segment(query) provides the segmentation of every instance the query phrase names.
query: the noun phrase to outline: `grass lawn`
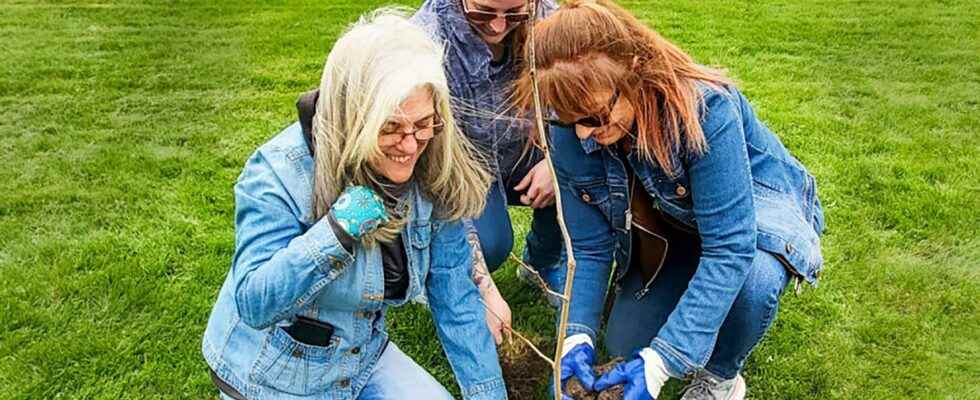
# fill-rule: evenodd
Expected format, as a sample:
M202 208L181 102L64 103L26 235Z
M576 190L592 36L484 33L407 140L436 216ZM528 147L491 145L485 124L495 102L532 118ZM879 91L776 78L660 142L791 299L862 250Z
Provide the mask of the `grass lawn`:
M200 352L200 337L233 252L233 184L245 159L255 148L293 120L296 94L316 85L329 45L356 16L387 2L350 0L266 3L181 1L82 2L0 1L0 399L95 398L215 398ZM704 63L727 67L764 119L817 177L829 225L823 244L827 266L820 288L787 295L775 327L749 360L746 372L751 399L980 399L980 134L980 4L976 1L657 1L626 1L627 6ZM427 310L410 306L395 313L390 324L397 344L455 391L451 371L436 343ZM512 264L495 275L515 311L516 327L544 340L551 335L551 313L534 291L515 281ZM526 230L528 213L513 209L519 235ZM680 386L672 383L665 398L673 398Z

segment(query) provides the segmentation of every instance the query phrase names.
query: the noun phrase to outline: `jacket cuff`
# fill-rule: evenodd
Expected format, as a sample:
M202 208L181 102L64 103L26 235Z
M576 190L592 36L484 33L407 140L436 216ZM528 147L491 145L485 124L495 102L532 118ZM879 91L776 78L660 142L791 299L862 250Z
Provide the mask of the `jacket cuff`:
M340 270L348 266L355 260L351 252L346 250L338 239L330 225L329 219L323 218L315 224L303 235L298 240L303 241L303 249L307 256L322 273L328 273L332 270Z
M589 338L591 342L595 341L597 336L596 331L586 325L582 324L572 323L568 323L566 326L566 337L568 338L572 337L576 335L584 334Z
M328 220L330 227L338 241L348 253L353 253L354 245L356 242L355 238L342 228L331 210L327 215L326 219Z
M502 378L498 378L474 384L466 388L462 388L462 394L464 399L471 400L488 400L507 399L507 394L504 382Z
M672 378L685 379L701 367L693 363L672 345L659 338L654 338L650 345L660 357L666 367L667 372Z

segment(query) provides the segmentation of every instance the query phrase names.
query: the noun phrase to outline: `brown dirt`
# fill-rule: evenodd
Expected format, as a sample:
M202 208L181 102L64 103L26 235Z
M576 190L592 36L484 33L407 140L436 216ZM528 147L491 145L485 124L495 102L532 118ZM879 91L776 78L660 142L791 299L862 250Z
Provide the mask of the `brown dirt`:
M508 393L508 398L515 400L532 400L540 397L540 388L546 386L551 374L551 369L548 363L535 354L526 344L515 337L511 341L506 341L498 347L501 366ZM535 345L540 349L548 349L550 345L545 339L531 338Z
M508 398L515 400L532 400L541 398L542 387L547 387L551 376L551 369L548 363L543 360L530 349L524 342L515 338L510 341L506 341L498 347L501 366L508 392ZM573 377L565 383L565 393L576 400L623 400L624 385L617 385L599 393L585 391L577 379ZM616 358L604 364L595 367L594 372L597 378L613 368L623 358ZM553 345L544 338L530 338L539 349L548 349ZM549 392L545 398L550 398Z
M571 397L576 400L619 400L623 399L624 391L624 385L617 385L609 388L599 393L586 391L576 377L571 377L565 386L565 392ZM606 363L595 367L592 370L597 378L612 369L615 365L624 360L621 358L616 358Z

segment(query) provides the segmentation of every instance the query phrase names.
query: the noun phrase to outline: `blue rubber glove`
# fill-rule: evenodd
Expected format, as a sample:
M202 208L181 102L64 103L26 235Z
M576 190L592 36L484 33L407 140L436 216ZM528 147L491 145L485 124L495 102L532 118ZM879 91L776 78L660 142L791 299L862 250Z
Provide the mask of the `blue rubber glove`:
M612 386L625 383L623 400L656 400L651 395L647 388L644 369L644 359L637 357L630 361L617 364L614 368L598 379L594 387L596 391L602 391Z
M578 378L579 381L585 389L592 391L596 379L593 373L592 368L595 358L595 352L591 344L586 343L582 343L575 346L562 357L560 366L561 370L561 381L564 383L573 376Z
M330 211L338 224L343 229L355 239L373 231L389 219L387 215L383 201L373 190L365 186L352 186L344 190L334 203Z
M650 347L646 347L637 352L634 358L628 362L622 362L598 379L595 384L595 391L601 391L618 384L625 384L624 393L624 400L655 400L663 386L670 377L664 361L657 352Z

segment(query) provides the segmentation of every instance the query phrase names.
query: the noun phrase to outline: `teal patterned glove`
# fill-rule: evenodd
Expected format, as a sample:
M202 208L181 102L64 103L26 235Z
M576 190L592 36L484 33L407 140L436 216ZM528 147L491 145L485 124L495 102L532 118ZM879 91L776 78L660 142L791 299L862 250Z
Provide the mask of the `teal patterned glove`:
M338 225L354 238L358 238L377 229L380 225L388 221L388 217L382 199L371 189L365 186L353 186L347 188L338 198L331 208L331 212Z

